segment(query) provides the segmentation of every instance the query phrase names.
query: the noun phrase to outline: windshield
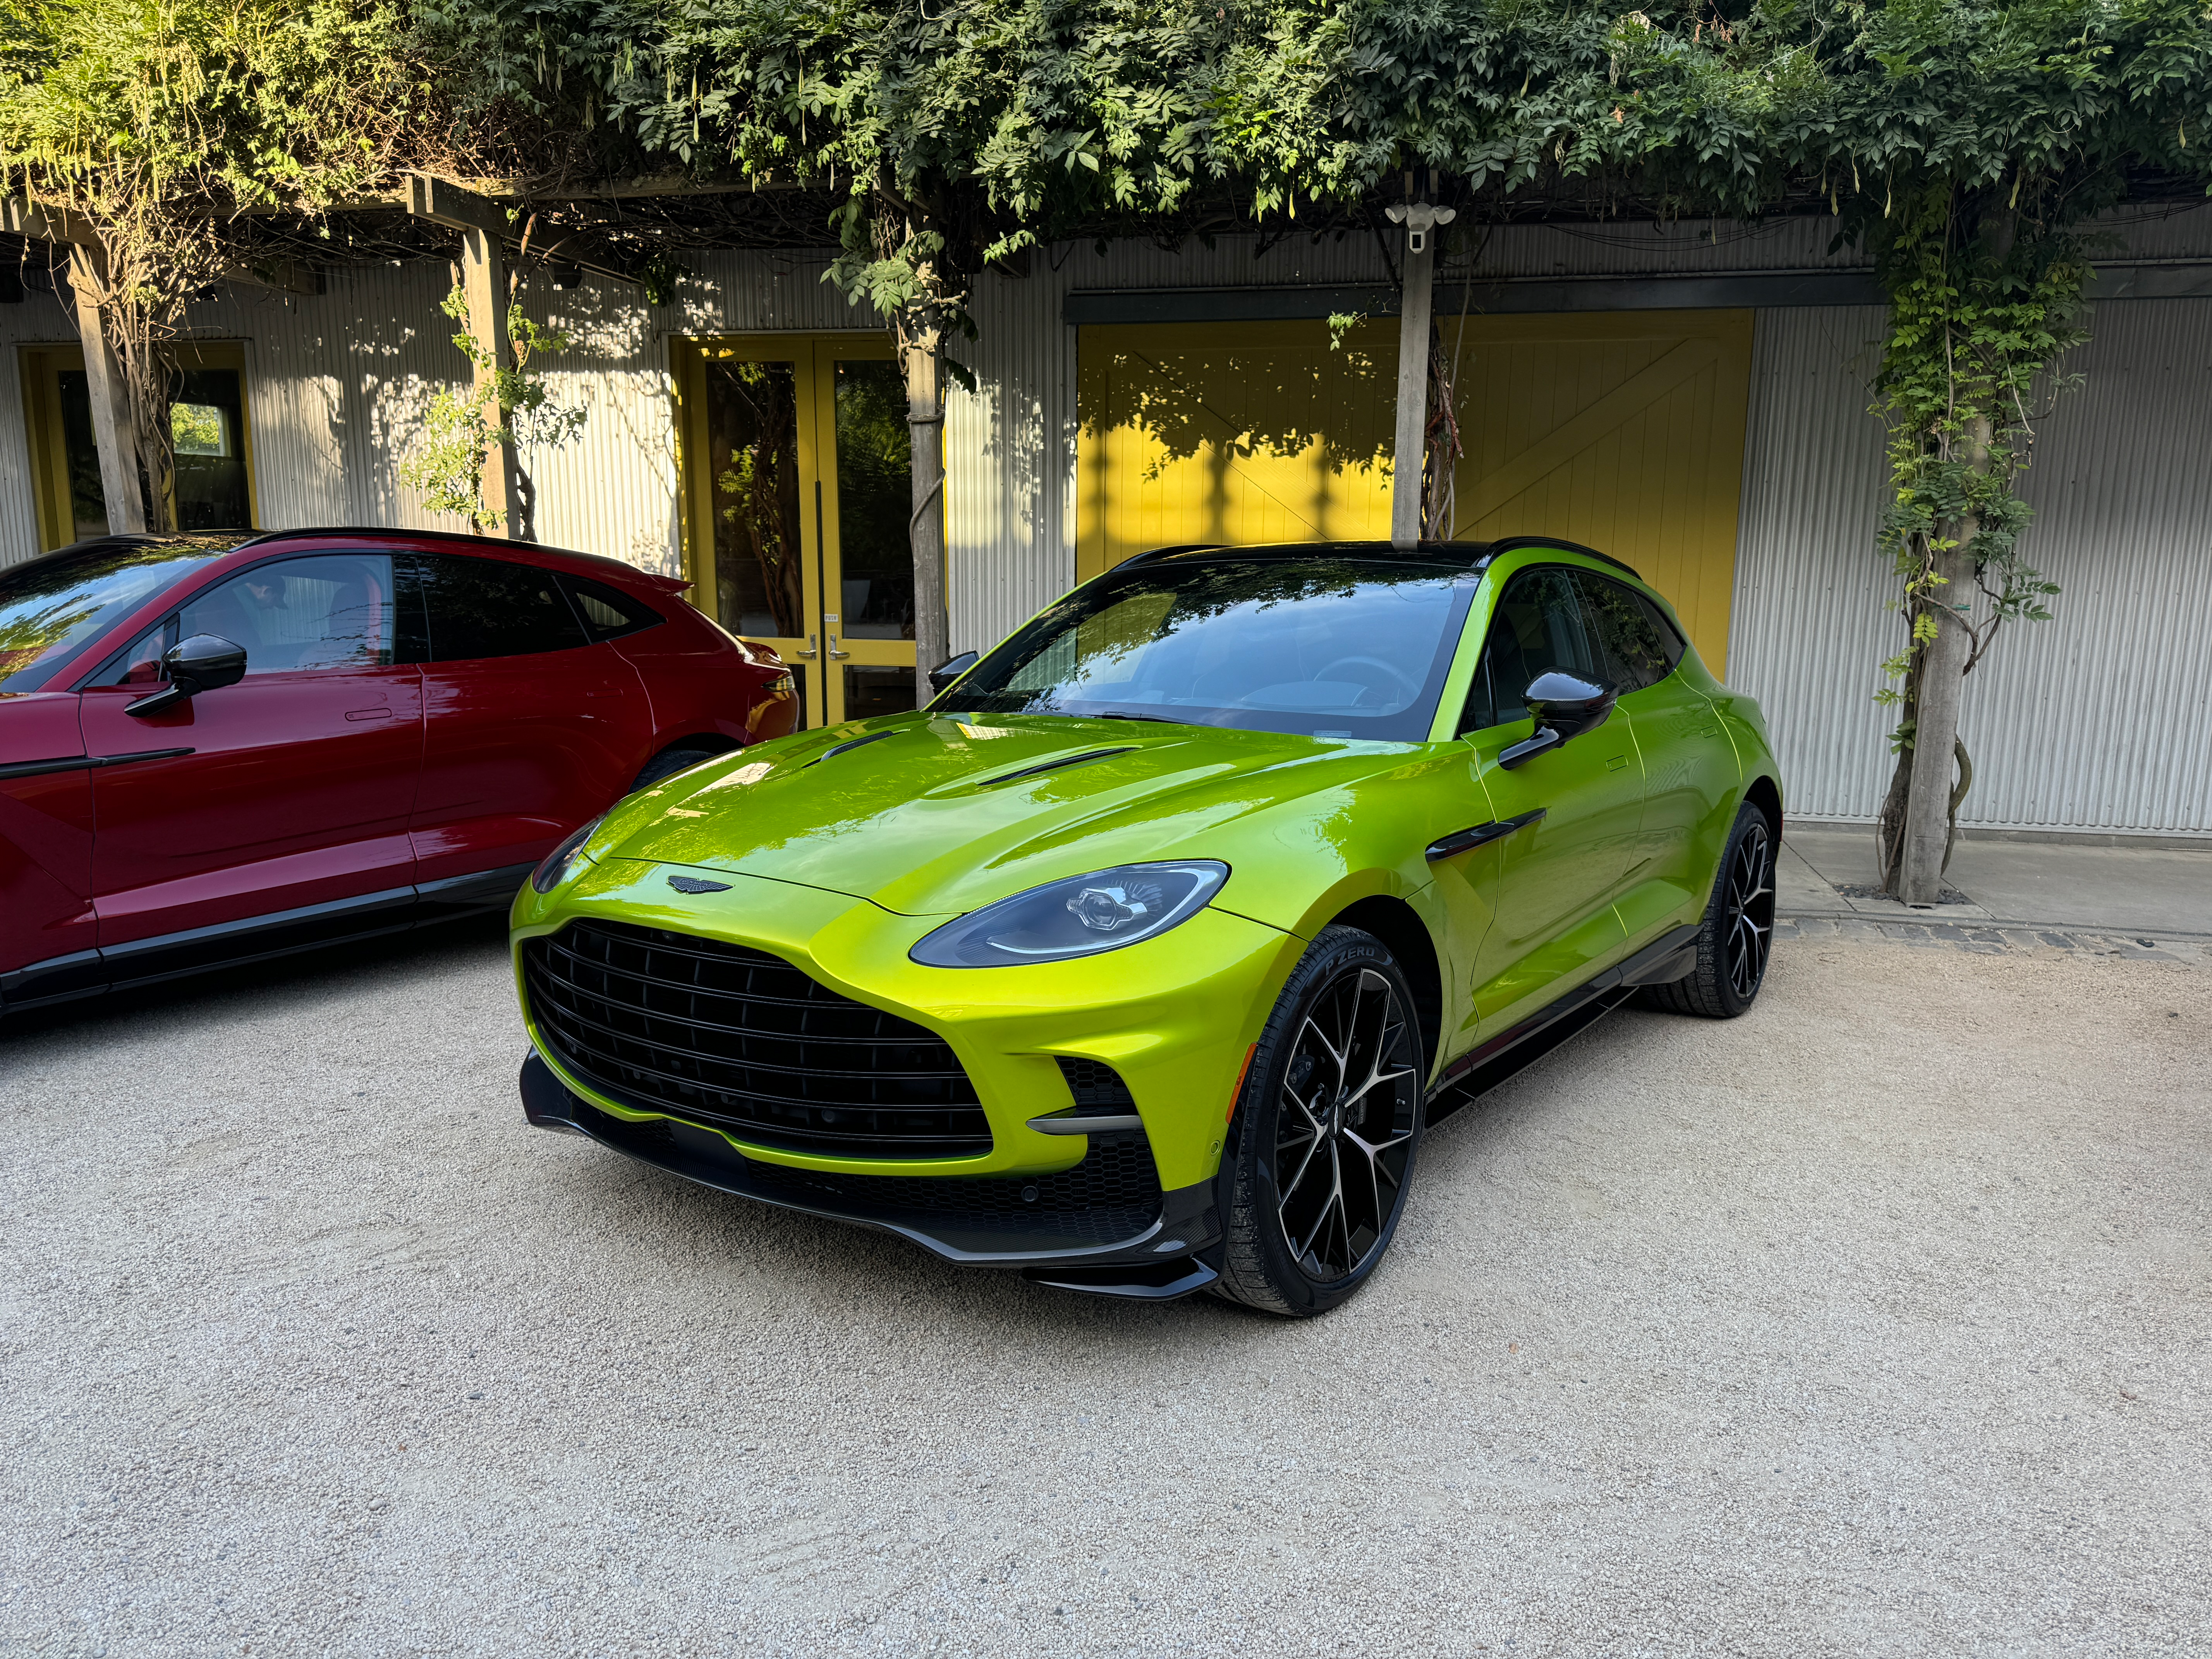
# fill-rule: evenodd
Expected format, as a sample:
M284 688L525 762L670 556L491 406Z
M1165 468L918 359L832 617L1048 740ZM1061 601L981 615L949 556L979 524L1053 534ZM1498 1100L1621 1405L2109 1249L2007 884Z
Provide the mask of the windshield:
M1060 600L987 657L934 707L984 713L1121 715L1316 736L1424 741L1477 578L1471 573L1420 563L1316 554L1309 559L1182 558L1114 571Z
M223 556L237 544L234 539L207 543L183 540L155 544L100 544L61 551L0 572L0 693L19 693L40 690L70 660L78 647L176 579Z

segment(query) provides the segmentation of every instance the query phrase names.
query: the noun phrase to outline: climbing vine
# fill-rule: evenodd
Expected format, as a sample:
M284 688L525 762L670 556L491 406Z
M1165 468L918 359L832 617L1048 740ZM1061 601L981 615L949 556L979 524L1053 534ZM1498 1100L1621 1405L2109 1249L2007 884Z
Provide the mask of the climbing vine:
M478 532L507 529L509 515L488 505L482 483L486 463L495 446L508 441L525 451L558 448L577 435L587 416L582 405L564 405L553 399L538 359L570 349L569 336L530 319L519 305L509 302L505 325L513 365L504 367L474 332L464 289L457 285L441 302L441 310L459 325L452 340L476 371L469 386L440 391L430 398L416 446L399 470L402 481L424 492L424 507L434 514L459 516Z
M2035 191L2024 213L2019 189L1976 191L1937 179L1895 208L1875 235L1879 270L1891 297L1890 324L1877 383L1877 411L1887 423L1891 496L1881 523L1881 546L1892 560L1907 635L1901 650L1881 666L1886 684L1876 697L1900 712L1891 744L1899 759L1878 828L1885 884L1899 884L1903 823L1929 654L1947 613L1966 635L1958 677L1972 673L2007 622L2050 620L2046 601L2060 591L2024 559L2019 539L2031 515L2017 489L2031 458L2037 421L2075 379L2057 372L2064 353L2086 340L2084 292L2092 273L2081 234L2066 219L2040 219ZM1964 740L1950 733L1960 774L1945 805L1948 848L1972 770Z

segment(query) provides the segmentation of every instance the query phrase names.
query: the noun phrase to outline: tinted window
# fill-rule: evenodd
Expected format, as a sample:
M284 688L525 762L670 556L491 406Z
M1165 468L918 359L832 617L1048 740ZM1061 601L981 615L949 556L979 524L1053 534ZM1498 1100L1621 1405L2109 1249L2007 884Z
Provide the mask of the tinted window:
M1607 662L1608 679L1624 694L1656 684L1672 672L1676 658L1668 654L1668 636L1653 623L1651 611L1642 595L1623 584L1589 572L1578 571L1576 576L1582 592L1585 617Z
M422 555L413 556L427 612L430 660L443 662L548 653L583 647L587 641L553 572L532 566L462 556Z
M1177 558L1112 572L1051 606L984 659L960 683L957 708L988 713L1152 715L1164 720L1304 734L1424 741L1474 580L1450 566L1317 555L1299 559Z
M392 662L393 604L392 560L386 555L349 553L283 560L255 568L186 603L179 611L178 638L214 635L246 647L248 676L280 672L387 665Z
M108 544L72 549L0 571L0 692L21 693L40 689L87 643L171 584L221 556L238 544L234 537L216 545L183 541L150 544Z
M1636 597L1657 634L1670 672L1678 665L1687 650L1687 643L1675 623L1662 607L1646 595L1639 593Z
M604 584L566 574L560 577L589 636L595 641L610 640L650 627L665 619L638 599Z
M102 685L127 685L151 687L166 683L167 677L161 659L167 649L178 642L177 617L173 615L159 623L107 664L89 684Z
M1523 694L1528 684L1545 672L1559 668L1588 679L1607 678L1586 629L1572 572L1562 567L1537 567L1515 574L1499 599L1459 727L1463 733L1528 718Z

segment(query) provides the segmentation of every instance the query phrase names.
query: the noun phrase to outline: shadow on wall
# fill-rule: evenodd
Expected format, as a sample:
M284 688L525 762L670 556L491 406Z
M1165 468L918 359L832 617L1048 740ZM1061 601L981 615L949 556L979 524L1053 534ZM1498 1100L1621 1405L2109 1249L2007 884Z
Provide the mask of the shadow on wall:
M1182 343L1164 337L1157 343L1115 343L1107 346L1098 368L1105 396L1083 412L1085 434L1099 438L1112 431L1139 433L1152 452L1143 476L1157 479L1176 462L1192 459L1211 448L1239 460L1301 458L1318 448L1320 463L1333 474L1370 468L1391 460L1395 382L1395 330L1390 350L1380 349L1370 326L1357 325L1333 347L1325 324L1315 324L1310 340L1256 340L1246 344Z

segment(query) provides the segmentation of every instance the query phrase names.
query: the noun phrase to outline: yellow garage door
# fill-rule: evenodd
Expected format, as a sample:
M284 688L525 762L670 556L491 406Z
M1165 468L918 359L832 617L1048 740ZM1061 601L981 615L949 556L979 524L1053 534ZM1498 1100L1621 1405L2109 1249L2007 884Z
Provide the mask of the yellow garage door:
M1724 673L1748 386L1752 319L1748 310L1470 317L1439 319L1443 348L1460 356L1458 413L1465 453L1455 471L1455 537L1464 541L1547 533L1600 548L1635 567L1675 604L1707 664ZM1080 337L1079 572L1086 578L1147 547L1202 541L1232 544L1388 537L1396 324L1381 319L1355 327L1335 350L1322 322L1087 326Z
M1079 337L1078 573L1085 579L1147 548L1189 543L1255 544L1388 538L1396 332L1395 322L1358 325L1334 350L1324 321L1086 326Z
M1463 540L1531 534L1557 535L1605 551L1632 565L1673 602L1709 667L1724 673L1739 513L1753 314L1740 310L1468 318L1462 344L1456 316L1439 319L1444 349L1461 352L1459 415L1464 453L1455 471L1455 535Z

